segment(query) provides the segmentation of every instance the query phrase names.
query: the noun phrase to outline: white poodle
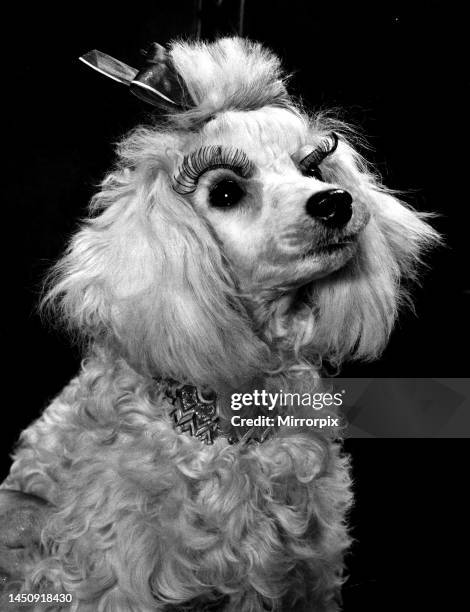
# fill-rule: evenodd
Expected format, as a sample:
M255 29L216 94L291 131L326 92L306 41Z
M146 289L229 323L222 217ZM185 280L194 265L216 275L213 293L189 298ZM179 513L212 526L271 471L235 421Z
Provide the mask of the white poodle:
M175 42L156 64L169 72L161 87L180 88L181 99L152 125L137 128L118 146L118 162L91 203L89 215L52 274L44 305L84 342L84 359L80 373L21 436L10 473L0 492L2 527L5 602L19 592L43 598L53 610L105 611L216 610L239 612L338 609L344 552L350 542L344 519L352 500L348 464L334 430L308 426L234 427L230 395L258 390L311 393L321 388L322 364L377 357L385 345L405 294L405 279L413 278L423 249L438 239L421 215L397 200L380 183L351 144L351 130L324 114L308 114L287 94L278 58L258 44L230 37L213 44ZM278 405L271 414L311 415L311 407ZM254 415L249 408L236 414Z

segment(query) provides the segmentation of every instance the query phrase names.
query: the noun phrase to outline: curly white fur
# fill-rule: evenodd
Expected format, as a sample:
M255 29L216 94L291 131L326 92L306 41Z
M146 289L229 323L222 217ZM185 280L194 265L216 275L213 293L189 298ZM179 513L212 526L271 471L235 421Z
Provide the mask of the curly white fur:
M90 214L54 271L45 304L87 344L81 373L23 435L5 487L41 496L55 506L44 529L42 558L30 560L23 589L72 592L75 611L203 610L211 601L217 609L241 612L264 610L335 610L348 537L344 519L351 502L348 463L331 433L285 427L263 445L228 445L224 438L209 447L174 431L168 417L168 404L155 380L168 377L210 387L219 393L223 420L230 418L229 393L263 387L311 391L317 386L323 360L339 365L345 358L374 358L383 350L405 292L404 279L413 278L422 249L437 239L423 219L382 187L353 148L343 124L323 115L307 116L287 94L278 59L260 46L240 39L223 39L211 45L176 42L170 49L173 62L193 100L192 109L168 116L163 124L138 128L120 143L118 163L91 204ZM241 213L216 210L207 205L211 172L206 173L191 196L177 195L172 182L184 156L197 147L220 145L244 150L257 170L252 182L246 182L246 207ZM355 244L345 255L305 254L325 234L305 218L305 200L326 184L349 190L355 205L349 229ZM338 150L322 164L323 182L301 175L293 160L298 150L316 144L332 129L341 135Z

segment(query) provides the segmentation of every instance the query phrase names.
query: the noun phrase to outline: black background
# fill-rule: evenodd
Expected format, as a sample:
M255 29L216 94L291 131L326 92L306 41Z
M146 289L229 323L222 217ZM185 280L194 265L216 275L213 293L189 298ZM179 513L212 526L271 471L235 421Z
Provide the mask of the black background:
M267 44L283 58L286 68L294 74L290 88L311 107L342 107L348 119L362 127L373 149L365 155L379 167L387 186L407 191L406 199L419 209L439 213L433 224L445 237L446 246L433 252L421 287L415 291L416 315L404 313L382 358L377 363L346 366L345 376L420 377L467 377L468 305L470 298L468 275L468 180L458 170L463 107L457 89L461 76L458 24L461 18L450 3L440 2L275 2L246 0L244 34ZM18 435L75 372L80 358L67 339L42 324L35 311L43 275L63 249L97 184L113 161L113 146L127 130L147 119L149 110L117 84L82 66L76 57L95 47L135 66L139 63L139 49L152 39L161 43L195 33L194 2L177 0L170 2L132 2L124 9L113 3L63 5L59 8L17 6L3 25L6 111L3 115L4 190L3 241L7 246L3 269L6 334L4 381L2 475L7 475L9 453ZM463 492L468 486L468 440L348 440L345 446L352 454L357 502L351 518L356 543L348 559L350 579L344 590L345 610L426 609L430 601L465 606L463 575L468 563L468 503ZM239 2L203 0L202 36L212 38L215 33L236 33Z

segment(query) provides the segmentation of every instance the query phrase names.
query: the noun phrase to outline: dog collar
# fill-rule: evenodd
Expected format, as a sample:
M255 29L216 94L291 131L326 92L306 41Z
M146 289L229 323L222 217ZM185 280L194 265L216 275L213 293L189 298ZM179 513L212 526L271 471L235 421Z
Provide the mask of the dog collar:
M226 438L229 444L235 444L262 443L273 436L274 427L268 427L261 431L253 426L242 434L238 432L238 428L235 432L227 432L222 429L220 419L219 406L216 393L212 390L205 388L203 389L193 385L180 383L171 379L167 379L161 383L164 394L171 406L169 414L175 429L178 433L196 438L201 442L207 445L211 445L220 437Z
M211 445L219 437L223 434L220 425L219 411L216 394L212 390L201 389L189 384L182 384L172 380L167 380L164 384L164 392L171 405L169 413L176 431L196 438L205 444Z

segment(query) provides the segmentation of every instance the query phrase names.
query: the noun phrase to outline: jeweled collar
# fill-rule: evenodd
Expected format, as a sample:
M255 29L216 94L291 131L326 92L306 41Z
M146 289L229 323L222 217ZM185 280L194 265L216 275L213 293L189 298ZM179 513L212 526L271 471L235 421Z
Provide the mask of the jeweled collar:
M222 428L219 409L219 405L216 393L212 390L185 383L180 383L170 379L160 381L161 388L171 405L169 415L177 432L196 438L201 442L207 445L211 445L219 438L226 438L229 444L235 444L262 443L271 437L274 432L273 427L267 427L259 434L259 428L253 427L241 434L238 430L227 432Z

